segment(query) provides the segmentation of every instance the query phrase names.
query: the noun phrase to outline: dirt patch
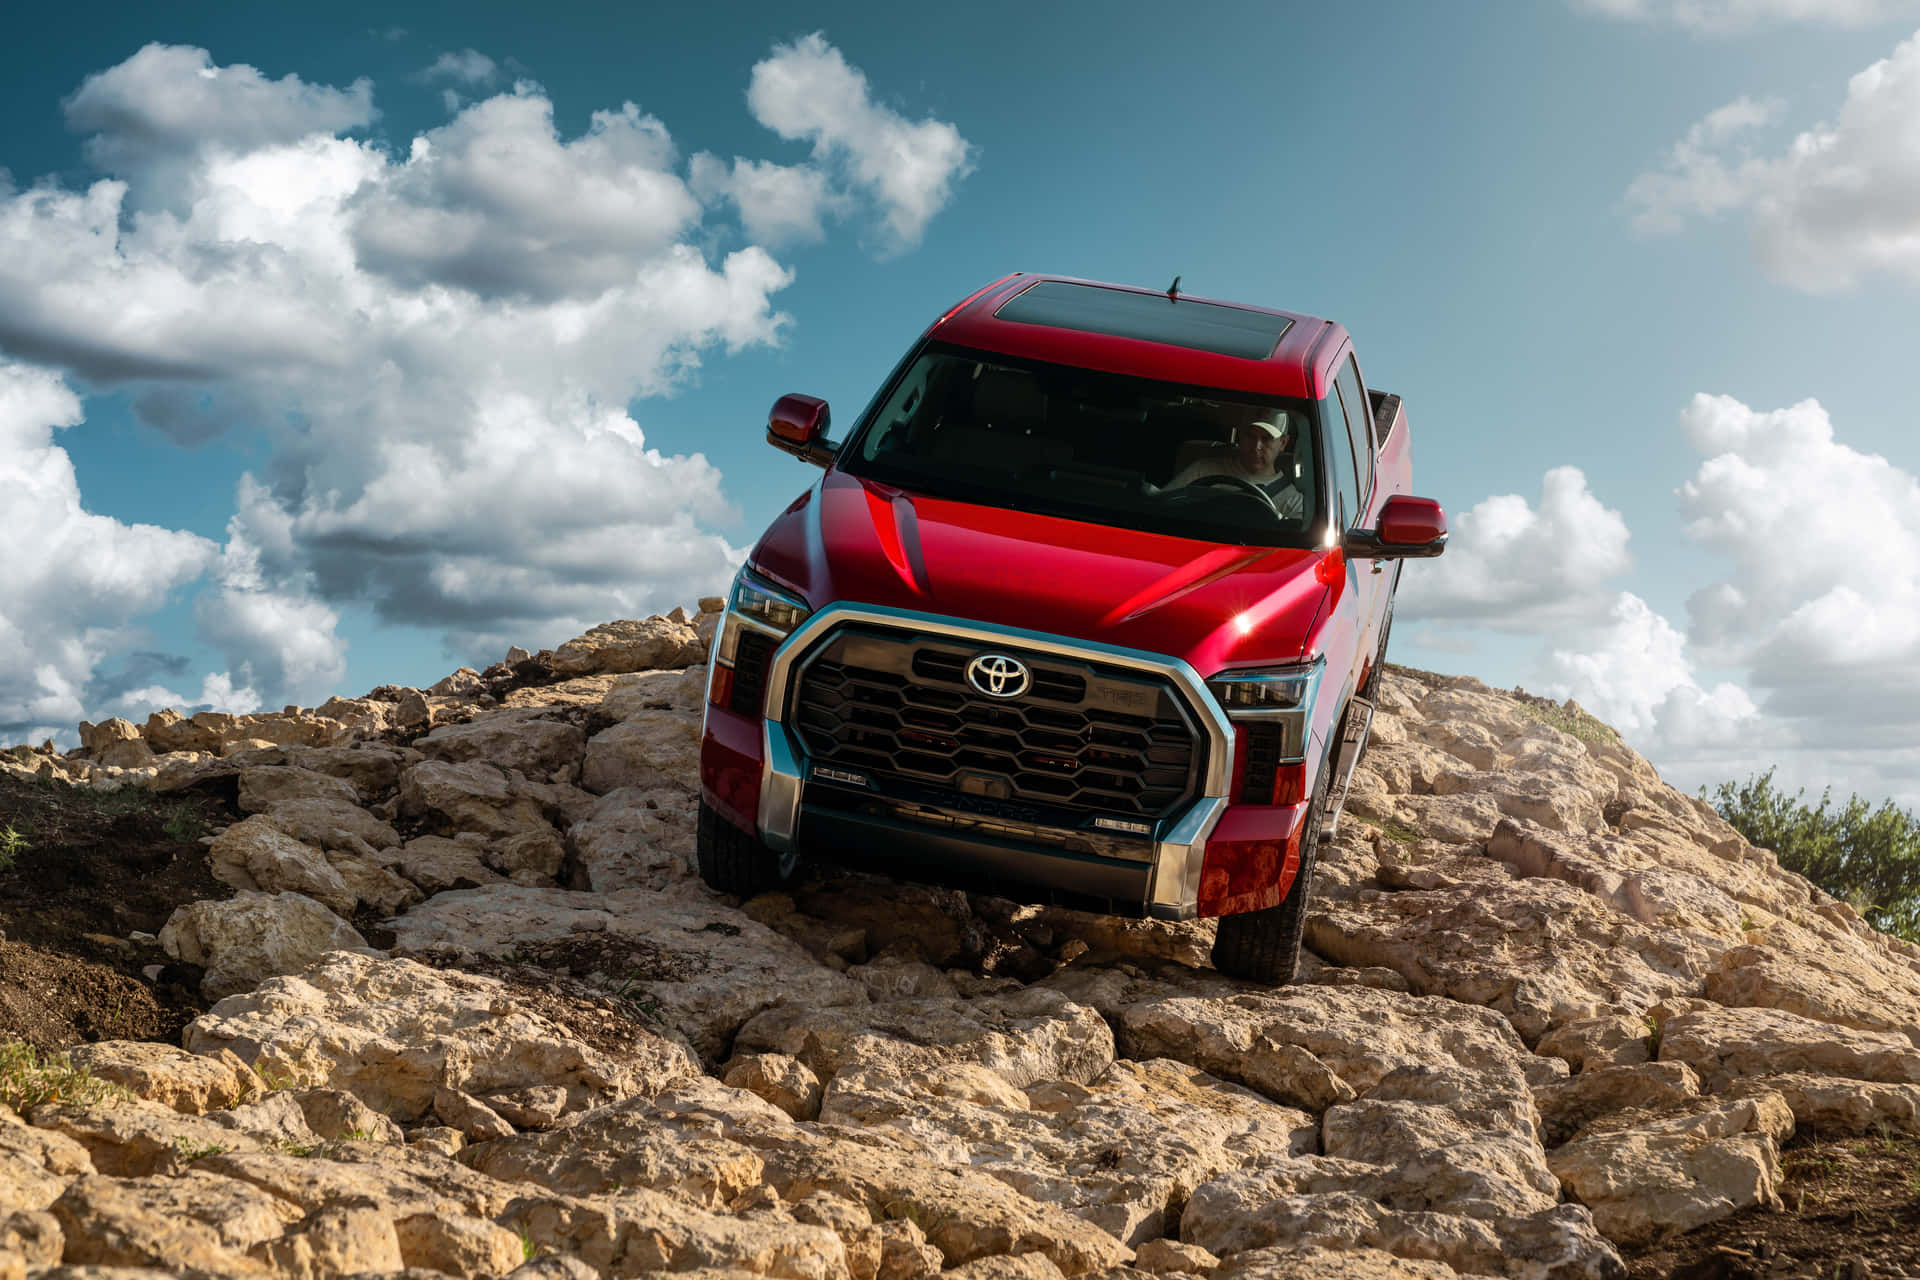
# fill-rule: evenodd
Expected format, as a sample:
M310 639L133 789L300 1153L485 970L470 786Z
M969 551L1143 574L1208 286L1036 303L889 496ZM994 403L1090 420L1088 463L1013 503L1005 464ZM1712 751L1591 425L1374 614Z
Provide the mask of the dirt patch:
M0 777L0 990L0 1040L23 1040L44 1051L107 1038L178 1042L183 1026L207 1007L199 992L200 970L172 962L155 942L130 941L131 934L156 934L176 907L196 900L231 897L232 890L211 877L200 835L237 817L218 796L194 794L160 798L134 787L109 794L59 783ZM144 972L157 964L157 978Z
M1755 1208L1660 1244L1622 1252L1633 1280L1789 1280L1796 1277L1845 1278L1920 1274L1920 1138L1890 1131L1868 1137L1824 1135L1804 1130L1788 1143L1782 1154L1782 1213Z

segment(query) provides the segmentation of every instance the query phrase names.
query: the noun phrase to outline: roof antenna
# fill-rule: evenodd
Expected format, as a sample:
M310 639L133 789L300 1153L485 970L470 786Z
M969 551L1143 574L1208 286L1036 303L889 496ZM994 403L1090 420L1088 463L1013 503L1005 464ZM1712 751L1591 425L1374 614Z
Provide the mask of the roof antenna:
M1180 281L1181 277L1177 274L1166 292L1168 297L1171 302L1177 302L1178 300Z

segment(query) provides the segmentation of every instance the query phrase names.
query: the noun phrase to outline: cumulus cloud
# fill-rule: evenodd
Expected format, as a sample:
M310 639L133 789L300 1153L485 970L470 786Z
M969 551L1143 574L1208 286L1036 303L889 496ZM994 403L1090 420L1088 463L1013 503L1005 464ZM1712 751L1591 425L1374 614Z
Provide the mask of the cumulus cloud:
M216 557L216 544L195 535L144 524L128 524L84 509L71 460L52 434L82 421L81 401L55 373L0 359L0 492L7 494L7 518L0 522L0 741L43 736L46 725L70 727L87 713L86 693L97 669L113 655L134 649L141 635L131 623L201 575Z
M1675 26L1703 33L1724 35L1772 25L1799 23L1855 28L1920 14L1920 0L1575 0L1577 7L1613 18Z
M915 123L873 99L867 78L817 32L789 45L782 45L753 68L747 101L755 119L785 139L812 143L814 160L878 205L882 220L881 241L884 250L897 252L918 244L930 220L949 202L954 185L972 169L971 147L954 125L929 118ZM736 196L740 176L737 164L734 173Z
M1556 698L1572 697L1645 751L1667 755L1791 741L1782 726L1764 723L1750 695L1738 685L1723 681L1710 690L1697 683L1694 660L1687 654L1687 637L1636 595L1620 591L1609 604L1607 620L1574 636L1559 636L1542 665L1543 690Z
M797 243L817 242L825 238L824 215L846 215L855 205L849 196L833 188L825 171L812 165L784 165L736 157L730 166L711 153L697 153L690 162L689 182L694 193L709 204L722 199L731 201L738 210L744 230L754 241L775 247Z
M599 294L611 286L630 285L634 267L667 250L698 221L701 205L674 171L675 151L664 124L628 102L620 111L596 111L585 135L565 143L556 135L550 101L526 85L468 107L447 125L416 138L406 164L383 169L373 181L358 184L346 212L359 264L406 286L451 285L486 297L517 296L541 301Z
M85 153L96 168L167 190L180 167L211 151L242 152L366 126L376 119L371 81L363 77L345 89L308 84L291 74L274 81L246 63L217 67L205 49L152 43L108 70L89 75L64 105L69 128L89 135Z
M1580 469L1565 465L1545 472L1537 505L1516 494L1491 496L1457 518L1445 557L1409 566L1397 595L1397 620L1413 624L1405 633L1414 643L1450 652L1472 652L1474 633L1482 629L1538 638L1542 648L1528 686L1557 698L1572 698L1616 728L1639 750L1663 762L1752 745L1776 729L1762 725L1758 709L1740 686L1723 682L1710 689L1700 684L1686 636L1639 597L1612 584L1632 569L1625 519L1591 492Z
M429 66L420 73L425 80L448 79L472 86L483 86L493 84L498 77L498 68L493 59L470 48L459 52L444 52Z
M545 94L528 83L472 104L398 153L347 133L374 118L370 88L336 89L214 64L206 51L153 46L87 81L68 103L70 123L94 134L87 153L108 170L89 186L0 187L0 351L132 393L136 413L187 446L243 423L266 434L272 452L241 484L223 548L154 530L124 539L149 549L188 546L192 553L102 616L129 616L203 570L210 579L194 610L206 640L227 657L231 680L200 693L273 702L324 698L344 676L343 611L369 607L382 621L435 627L464 661L477 645L550 644L611 616L642 614L712 592L742 555L712 529L737 517L705 457L661 453L630 406L683 388L711 355L778 343L788 320L772 302L793 277L758 241L803 238L817 228L776 207L789 191L826 210L841 196L810 176L743 159L723 171L752 242L721 256L701 250L715 241L665 124L631 104L596 112L580 135L562 137ZM76 710L96 657L23 676L9 722ZM856 82L869 122L894 122L910 142L950 126L913 126L866 101L866 79L818 40L805 47ZM137 680L123 671L111 695L191 689L182 672ZM933 207L922 199L906 222L917 237ZM78 409L64 400L39 417L62 422ZM848 149L823 133L817 152Z
M1681 417L1686 438L1704 460L1679 492L1690 536L1731 563L1727 578L1696 591L1689 601L1690 632L1717 662L1748 667L1755 686L1768 691L1768 711L1800 721L1808 741L1823 744L1911 741L1920 710L1920 481L1884 458L1859 452L1837 440L1827 412L1812 399L1780 410L1757 411L1728 396L1696 395Z
M1636 229L1651 233L1675 232L1694 218L1745 213L1757 259L1775 278L1810 292L1851 288L1867 275L1884 274L1920 283L1920 113L1920 35L1899 44L1893 54L1853 76L1836 120L1798 132L1791 140L1764 148L1755 145L1754 132L1778 118L1779 106L1740 99L1710 114L1673 148L1663 169L1638 176L1625 195Z
M1607 607L1603 583L1631 569L1627 527L1619 512L1603 505L1588 489L1584 474L1576 467L1562 465L1545 473L1537 507L1518 494L1491 496L1453 519L1447 554L1407 574L1398 594L1398 615L1409 620L1459 620L1504 631L1531 631L1597 615Z

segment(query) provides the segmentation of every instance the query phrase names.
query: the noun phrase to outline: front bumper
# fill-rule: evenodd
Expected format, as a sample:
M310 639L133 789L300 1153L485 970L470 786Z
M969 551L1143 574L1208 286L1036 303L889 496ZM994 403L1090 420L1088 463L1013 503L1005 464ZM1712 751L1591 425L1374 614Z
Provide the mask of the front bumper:
M803 843L810 857L863 866L908 879L984 886L1005 896L1086 906L1113 913L1183 921L1202 913L1202 874L1210 838L1230 811L1234 758L1233 726L1191 666L1177 658L1104 644L876 606L835 603L816 612L773 651L765 681L765 716L759 723L709 703L702 752L702 781L707 800L774 850L788 851ZM856 804L845 788L810 779L806 753L784 716L799 662L836 627L849 623L904 629L987 646L1005 646L1129 669L1165 679L1181 694L1207 749L1199 794L1161 826L1159 838L1122 842L1095 852L1060 847L1044 833L962 812L926 809L907 818L882 806ZM1251 822L1293 854L1300 806L1251 810L1236 805L1229 827L1244 832Z

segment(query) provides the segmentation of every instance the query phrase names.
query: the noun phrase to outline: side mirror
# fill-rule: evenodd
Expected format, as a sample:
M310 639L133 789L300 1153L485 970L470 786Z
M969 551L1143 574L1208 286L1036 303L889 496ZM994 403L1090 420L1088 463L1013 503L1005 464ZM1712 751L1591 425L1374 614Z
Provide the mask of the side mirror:
M1443 554L1448 536L1448 523L1444 512L1436 500L1397 495L1388 499L1381 509L1377 530L1352 530L1345 535L1342 545L1347 556L1377 559L1429 558Z
M805 461L824 468L831 465L835 453L825 442L830 421L829 406L825 400L809 395L795 393L781 396L770 409L766 439L771 445Z

